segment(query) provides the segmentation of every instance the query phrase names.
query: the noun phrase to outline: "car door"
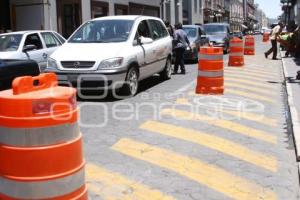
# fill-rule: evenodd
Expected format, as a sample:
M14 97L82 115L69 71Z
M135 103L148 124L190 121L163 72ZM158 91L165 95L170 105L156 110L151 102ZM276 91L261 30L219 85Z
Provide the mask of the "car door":
M41 37L46 48L45 49L45 53L43 54L43 58L46 58L47 61L47 59L58 47L62 45L62 44L55 36L52 32L44 32L40 33L42 37ZM41 71L44 71L45 69L46 68L42 68Z
M23 48L28 45L33 45L36 47L35 49L30 51L24 52L28 58L36 61L39 65L40 69L42 69L46 67L47 61L47 54L46 50L43 45L42 41L38 33L35 33L27 35L24 43Z
M156 60L155 56L156 50L155 44L154 42L149 44L141 44L138 42L137 43L137 45L134 45L135 50L144 52L143 53L143 55L142 60L139 61L140 67L140 79L143 79L150 76L155 72L155 68L153 66L153 62L154 64ZM152 38L147 20L144 20L140 22L137 29L135 37L135 40L138 41L139 41L141 37L149 38L153 39Z

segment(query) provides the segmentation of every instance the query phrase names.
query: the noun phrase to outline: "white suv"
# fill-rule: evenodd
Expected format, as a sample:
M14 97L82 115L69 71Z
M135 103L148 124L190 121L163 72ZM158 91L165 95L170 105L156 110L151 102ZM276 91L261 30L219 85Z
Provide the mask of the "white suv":
M162 20L158 18L145 16L109 16L88 21L76 30L66 43L52 54L48 60L46 72L56 72L60 82L66 82L74 84L79 84L83 88L85 82L87 87L91 86L101 87L105 89L116 89L123 88L129 95L133 95L137 94L139 81L158 73L165 79L170 79L172 71L171 57L172 47L172 40Z

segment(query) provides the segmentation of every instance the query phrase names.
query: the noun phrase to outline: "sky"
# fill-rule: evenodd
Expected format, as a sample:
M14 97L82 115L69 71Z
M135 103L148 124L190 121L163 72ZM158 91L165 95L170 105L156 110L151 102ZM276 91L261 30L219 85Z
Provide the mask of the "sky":
M266 13L267 17L272 18L276 18L282 13L280 4L280 0L254 0L255 3L258 3L260 8Z

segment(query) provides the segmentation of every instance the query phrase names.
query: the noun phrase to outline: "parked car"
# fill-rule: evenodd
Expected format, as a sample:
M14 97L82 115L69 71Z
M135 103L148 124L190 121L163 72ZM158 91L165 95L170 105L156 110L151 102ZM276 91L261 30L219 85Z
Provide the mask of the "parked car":
M191 49L187 48L186 52L185 50L184 59L187 60L198 61L198 53L201 46L203 46L208 45L209 41L204 30L202 26L196 25L183 25L183 29L187 34L188 38L190 42Z
M260 30L254 30L254 34L257 35L259 35L260 34Z
M31 60L1 60L0 58L0 90L4 90L9 89L12 87L12 82L16 77L23 76L36 76L40 73L38 64L35 61Z
M243 33L240 31L237 31L233 32L233 37L237 37L241 39L243 39Z
M102 89L121 89L130 95L134 95L138 92L139 81L158 73L165 79L170 79L172 71L171 59L172 49L172 40L162 20L156 17L136 16L109 16L91 20L81 25L63 46L59 48L49 57L46 71L56 73L60 82L70 82L73 84L79 83L81 86L85 83L92 82L94 87L106 87Z
M55 50L65 42L65 39L59 34L53 31L23 31L21 32L15 32L3 34L0 34L0 59L27 60L31 59L36 61L40 67L40 71L42 71L46 68L48 56L52 54Z
M209 40L209 41L213 46L218 47L222 47L224 51L224 53L227 53L229 49L229 42L232 36L231 37L230 25L226 23L209 23L203 25L204 30L208 36Z

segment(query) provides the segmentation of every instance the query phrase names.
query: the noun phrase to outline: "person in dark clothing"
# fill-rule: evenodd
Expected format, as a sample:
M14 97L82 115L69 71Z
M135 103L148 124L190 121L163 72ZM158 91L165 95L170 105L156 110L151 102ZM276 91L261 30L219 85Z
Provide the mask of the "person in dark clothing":
M166 27L171 37L173 37L174 33L174 29L173 29L172 25L170 25L169 21L164 21Z
M174 74L178 73L178 68L180 64L181 72L183 74L185 74L186 70L185 71L184 58L184 53L187 47L191 48L190 45L187 35L182 29L182 25L183 24L179 23L175 26L174 39L174 41L175 59Z
M273 53L273 57L272 58L273 60L277 60L277 50L278 52L277 43L277 38L280 34L281 33L284 26L285 25L281 22L279 22L279 24L273 28L271 33L270 38L272 46L268 51L264 53L266 58L272 53Z

